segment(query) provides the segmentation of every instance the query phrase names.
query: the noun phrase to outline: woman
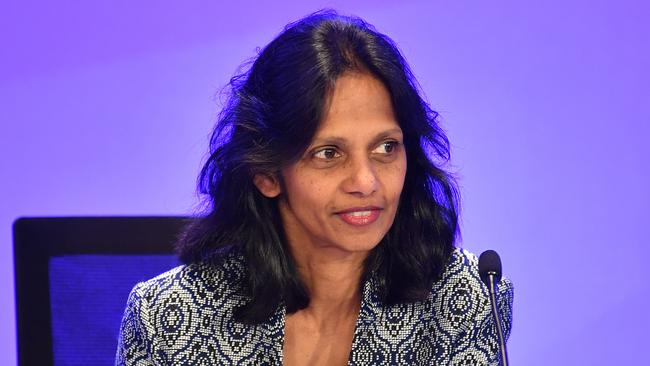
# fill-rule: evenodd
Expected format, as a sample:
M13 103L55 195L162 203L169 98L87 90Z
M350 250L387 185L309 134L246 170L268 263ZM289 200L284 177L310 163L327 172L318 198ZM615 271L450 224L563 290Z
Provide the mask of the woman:
M319 12L290 25L260 53L248 72L232 80L232 96L220 116L211 141L211 154L200 174L200 190L209 197L208 214L192 222L179 242L178 252L185 265L136 286L130 296L122 325L117 364L137 365L242 364L300 365L447 364L480 365L498 363L495 329L486 290L478 277L476 257L453 246L457 232L457 190L452 177L441 168L449 158L449 143L436 121L437 114L423 101L408 66L393 42L360 19L340 16L332 12ZM512 286L506 279L499 284L502 321L508 333L511 324Z

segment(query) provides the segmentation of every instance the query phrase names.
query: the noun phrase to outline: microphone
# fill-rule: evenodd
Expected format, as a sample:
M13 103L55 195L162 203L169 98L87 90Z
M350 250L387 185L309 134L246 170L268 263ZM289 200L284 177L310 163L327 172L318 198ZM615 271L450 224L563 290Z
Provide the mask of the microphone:
M506 346L504 338L503 331L499 314L496 296L496 284L501 280L502 274L502 270L501 261L498 254L493 250L487 250L480 255L478 265L480 278L488 287L492 311L497 330L497 334L501 358L501 366L508 366L508 362Z

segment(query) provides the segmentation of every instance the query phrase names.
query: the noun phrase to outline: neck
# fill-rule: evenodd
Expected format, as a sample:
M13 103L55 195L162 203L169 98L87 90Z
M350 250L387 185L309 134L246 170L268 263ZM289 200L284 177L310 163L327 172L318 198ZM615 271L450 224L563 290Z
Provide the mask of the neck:
M302 281L307 286L310 296L310 305L304 310L317 318L345 317L358 314L361 297L360 281L363 271L363 262L368 253L342 253L339 249L323 248L311 251L299 250L292 250Z

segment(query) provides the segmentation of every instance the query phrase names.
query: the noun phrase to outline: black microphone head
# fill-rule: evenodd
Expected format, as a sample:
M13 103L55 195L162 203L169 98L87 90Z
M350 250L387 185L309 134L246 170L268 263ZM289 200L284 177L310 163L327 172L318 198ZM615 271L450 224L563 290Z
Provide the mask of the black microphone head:
M482 281L489 286L488 281L488 275L494 275L495 282L498 283L501 279L502 274L502 270L500 258L496 251L492 250L487 250L480 255L478 264L479 272Z

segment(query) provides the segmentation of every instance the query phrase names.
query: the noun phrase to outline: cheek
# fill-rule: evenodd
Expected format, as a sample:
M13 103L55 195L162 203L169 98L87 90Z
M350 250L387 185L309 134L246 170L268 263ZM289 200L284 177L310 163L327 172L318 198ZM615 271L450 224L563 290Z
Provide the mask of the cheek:
M394 198L399 198L404 184L406 172L406 161L404 160L399 163L387 167L384 173L385 179L384 178L385 186L388 195Z
M315 177L310 177L306 183L304 185L303 189L309 192L309 194L319 197L322 193L324 193L327 182L322 179L323 178Z
M327 188L330 183L328 183L327 179L314 175L301 173L303 174L288 174L285 176L286 194L288 201L300 206L317 206L322 205L325 197L328 197Z

